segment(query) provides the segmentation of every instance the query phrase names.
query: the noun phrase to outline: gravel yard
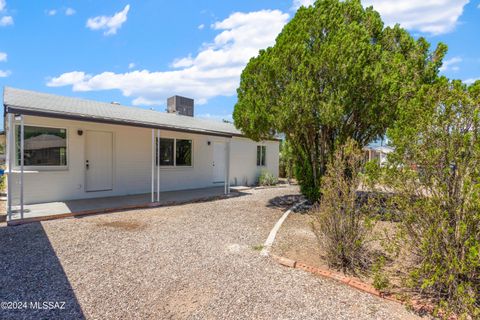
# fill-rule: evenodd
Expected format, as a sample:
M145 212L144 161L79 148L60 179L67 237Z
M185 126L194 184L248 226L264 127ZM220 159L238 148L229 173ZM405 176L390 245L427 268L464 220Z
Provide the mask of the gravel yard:
M272 253L281 256L294 260L303 262L309 265L328 269L329 267L324 256L322 251L318 245L318 241L312 227L313 218L307 213L291 213L282 226L282 227L277 235L276 240L271 250Z
M0 226L0 301L65 301L65 310L0 310L0 318L38 318L154 319L248 319L416 319L404 307L377 298L332 281L316 277L301 271L280 266L269 258L261 257L257 248L264 242L273 226L288 205L288 201L281 202L283 196L298 194L298 189L294 187L244 191L244 195L228 199L176 206L35 223L14 227Z

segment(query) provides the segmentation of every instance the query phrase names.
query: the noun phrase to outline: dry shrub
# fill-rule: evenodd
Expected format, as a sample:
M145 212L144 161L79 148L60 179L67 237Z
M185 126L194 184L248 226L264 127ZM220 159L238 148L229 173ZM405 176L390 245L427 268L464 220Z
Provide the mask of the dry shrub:
M417 258L410 274L409 283L414 289L436 299L441 310L453 312L465 318L480 319L480 81L468 89L459 81L450 82L446 79L440 79L436 85L425 89L419 92L417 104L412 105L412 110L406 110L390 134L393 143L396 149L389 159L390 164L386 169L385 182L394 192L393 202L395 207L401 214L401 221L405 235L405 244Z
M368 260L365 245L365 241L371 228L366 209L367 205L359 206L357 200L357 191L361 181L361 172L363 165L363 154L355 142L351 140L337 150L332 161L329 163L326 176L322 180L322 198L320 203L313 212L316 221L314 230L318 239L326 254L327 261L331 267L340 269L344 272L357 270L366 266Z

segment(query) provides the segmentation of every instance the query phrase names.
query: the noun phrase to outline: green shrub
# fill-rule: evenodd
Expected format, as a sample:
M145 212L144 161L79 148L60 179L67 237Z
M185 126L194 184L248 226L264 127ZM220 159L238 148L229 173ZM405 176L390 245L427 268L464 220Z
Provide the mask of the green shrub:
M300 186L300 190L303 195L308 199L313 202L319 200L321 194L318 181L317 176L314 169L308 159L304 157L297 157L294 168L295 176Z
M6 176L4 175L3 174L0 178L0 190L1 192L5 192L6 190Z
M366 267L368 263L368 254L364 246L366 237L371 229L368 219L367 205L359 207L357 203L357 190L361 181L361 172L363 165L363 154L354 141L350 140L344 146L339 148L335 153L334 158L328 167L326 176L322 180L322 196L320 204L314 211L314 215L316 223L314 230L321 246L325 249L326 257L330 266L340 269L344 272Z
M372 267L373 279L373 284L374 288L380 291L384 291L390 287L390 282L387 276L384 271L385 262L385 257L381 256L373 265Z
M280 177L290 179L294 177L294 164L295 160L292 147L288 140L282 140L280 144L280 148L279 169L279 175Z
M258 184L261 186L272 186L277 184L278 183L278 179L271 173L266 170L263 169L260 174L258 180Z
M409 282L413 288L436 299L441 309L454 312L461 316L476 319L480 317L480 109L480 81L468 89L459 81L451 82L442 77L434 86L427 87L419 92L414 104L403 111L395 127L388 132L395 149L389 158L390 163L386 169L385 182L390 189L394 191L392 202L396 210L400 212L406 243L416 259L411 271Z

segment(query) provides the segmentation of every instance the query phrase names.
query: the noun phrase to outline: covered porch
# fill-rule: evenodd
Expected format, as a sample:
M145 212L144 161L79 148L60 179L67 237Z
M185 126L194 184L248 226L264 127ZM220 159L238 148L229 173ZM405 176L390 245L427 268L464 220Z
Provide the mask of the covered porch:
M8 89L4 100L7 142L7 221L11 224L89 214L161 206L230 196L230 152L234 129L197 120L190 117L144 110L133 110L129 107L72 99Z
M151 193L133 195L106 197L43 203L24 205L22 218L21 206L12 206L12 215L8 222L9 225L14 225L36 221L49 220L68 217L128 210L183 204L191 202L197 202L208 201L230 197L241 196L242 192L232 187L232 193L226 193L223 186L217 187L172 191L160 192L160 200L156 202L151 202Z

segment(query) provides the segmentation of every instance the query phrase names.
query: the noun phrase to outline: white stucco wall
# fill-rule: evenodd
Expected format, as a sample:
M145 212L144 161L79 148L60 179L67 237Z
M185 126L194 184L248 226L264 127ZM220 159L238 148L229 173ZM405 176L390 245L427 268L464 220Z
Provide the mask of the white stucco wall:
M279 141L269 141L257 142L244 138L233 137L231 144L230 159L231 159L230 176L230 183L233 185L251 185L256 184L259 175L262 169L269 171L278 177L279 163ZM266 161L265 166L257 166L256 158L258 145L262 145L266 146Z
M24 200L25 204L87 198L147 193L151 191L151 129L48 118L25 116L25 125L32 125L67 128L67 168L59 170L53 169L25 168L24 179ZM170 138L184 138L193 140L193 167L177 167L173 168L161 167L160 186L161 191L165 191L209 187L214 186L212 165L213 157L213 144L208 145L209 142L230 140L230 182L238 185L255 183L261 168L256 166L256 146L262 144L267 146L266 169L278 176L278 158L279 142L273 141L259 143L243 138L226 138L162 130L160 136ZM85 192L85 134L86 130L108 131L113 133L113 189L109 191ZM20 173L13 173L11 181L12 201L14 205L19 203ZM78 129L85 133L81 136L77 134ZM15 165L13 170L20 170Z

